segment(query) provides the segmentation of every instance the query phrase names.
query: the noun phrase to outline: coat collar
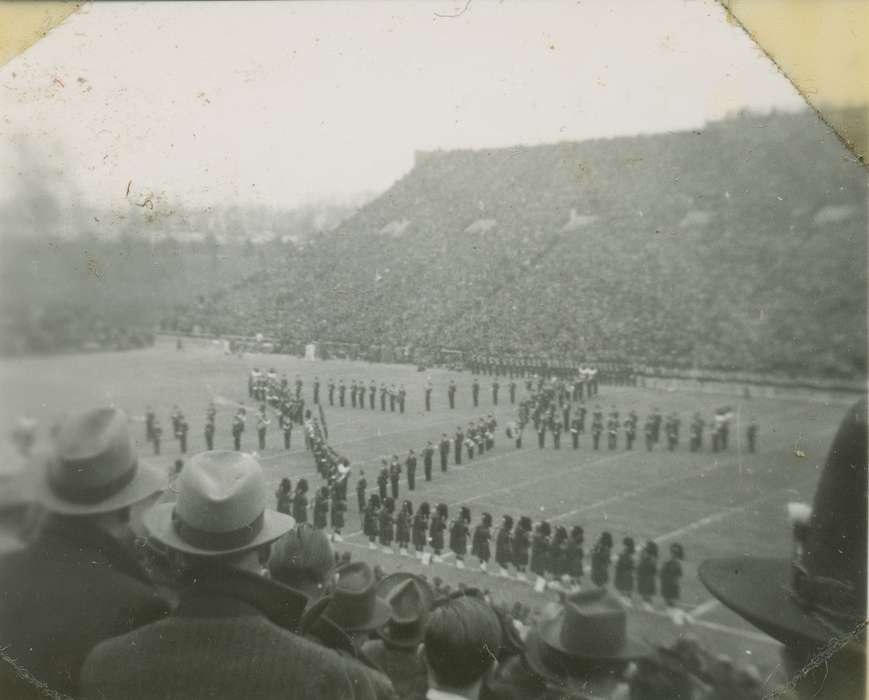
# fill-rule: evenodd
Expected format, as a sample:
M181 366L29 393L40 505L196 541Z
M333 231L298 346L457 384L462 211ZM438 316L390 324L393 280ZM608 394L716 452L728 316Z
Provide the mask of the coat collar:
M174 615L188 617L238 616L242 615L261 614L277 625L290 631L298 630L308 597L294 589L254 573L215 564L198 570L194 575L190 584L181 592L180 601Z

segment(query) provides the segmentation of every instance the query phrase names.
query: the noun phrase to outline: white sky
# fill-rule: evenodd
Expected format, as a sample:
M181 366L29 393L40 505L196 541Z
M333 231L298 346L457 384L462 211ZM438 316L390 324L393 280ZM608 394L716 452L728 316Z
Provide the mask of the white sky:
M86 7L0 71L0 163L14 163L0 170L0 201L13 196L25 182L49 170L74 185L77 199L98 208L124 209L127 181L133 180L133 193L153 191L168 200L194 207L260 203L283 207L384 189L411 168L415 149L503 146L690 128L742 108L760 111L802 109L803 99L713 0L587 0L567 3L517 2L487 3L476 0L458 17L438 17L462 11L464 3L328 3L322 4L100 3Z

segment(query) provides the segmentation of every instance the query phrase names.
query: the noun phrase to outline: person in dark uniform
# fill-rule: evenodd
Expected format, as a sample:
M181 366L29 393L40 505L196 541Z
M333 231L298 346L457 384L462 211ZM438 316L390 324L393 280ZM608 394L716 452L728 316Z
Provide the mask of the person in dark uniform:
M630 537L623 538L623 549L618 558L615 567L614 582L614 586L619 593L625 598L629 600L632 598L634 586L635 563L634 559L635 549L635 545L634 540Z
M566 546L565 556L566 562L566 573L572 584L578 586L584 575L584 532L582 527L578 526L574 526L571 530Z
M753 418L749 423L746 429L747 451L752 454L756 452L756 443L758 428L756 421Z
M545 578L547 572L546 568L550 543L551 527L548 522L542 521L537 526L531 539L531 546L530 569L539 579Z
M400 556L407 556L411 537L411 532L413 513L413 507L411 501L405 500L402 504L396 517L396 541Z
M497 379L495 379L492 384L492 391L493 405L498 406L498 401L499 389L500 385Z
M257 416L257 429L259 450L261 451L266 449L266 433L267 427L270 422L266 414L266 410L265 405L262 405L259 410Z
M430 482L432 479L432 468L434 448L430 440L428 441L423 451L424 477L426 482Z
M634 442L636 438L638 418L636 412L632 410L629 415L624 424L625 430L625 436L626 450L632 450Z
M655 442L654 433L655 435L654 425L655 425L653 416L650 415L646 420L644 426L644 434L647 451L651 451L653 449Z
M513 542L512 561L517 573L517 578L523 581L527 580L525 570L529 563L530 541L530 533L532 529L531 519L526 516L521 516L516 526L513 538Z
M448 468L448 458L450 447L450 442L446 433L443 433L438 447L440 455L440 467L442 472L447 472Z
M467 552L467 540L469 532L469 526L471 519L470 511L466 506L462 506L459 515L453 522L450 527L449 540L449 547L456 558L456 567L460 569L465 569L464 558Z
M380 543L385 553L394 553L391 546L394 536L394 526L395 520L394 516L395 506L395 499L391 498L387 498L384 502L380 512L379 531Z
M146 410L145 419L146 442L152 442L153 438L153 426L156 418L156 414L149 405Z
M319 404L320 381L318 377L315 377L313 383L313 404Z
M429 379L426 384L425 391L425 408L426 412L430 412L431 410L432 382Z
M684 548L678 543L673 543L670 547L670 559L661 567L659 575L660 581L660 591L666 605L671 608L675 608L680 597L680 580L682 576L682 567L681 563L684 558Z
M546 425L544 420L540 420L537 428L538 438L538 445L541 450L545 447L545 443Z
M372 494L369 499L364 511L363 518L363 532L369 539L369 549L376 550L376 540L379 534L379 517L381 500L377 494Z
M404 414L405 410L406 396L406 390L403 384L401 384L398 390L398 394L397 396L400 414Z
M479 405L479 396L480 386L477 377L474 376L472 386L472 395L473 405L476 409Z
M306 479L300 479L297 485L295 495L293 499L293 517L297 524L303 523L307 522L308 498L307 500L308 484Z
M389 476L391 491L391 497L396 501L399 497L399 486L402 469L397 455L393 455L392 461L389 468Z
M335 385L334 381L331 377L328 382L327 388L328 394L328 402L330 407L334 406Z
M369 406L370 410L374 411L375 409L377 389L376 384L373 379L370 383L368 391L369 391Z
M315 495L313 513L313 527L319 530L324 530L327 526L328 522L329 502L329 492L327 486L322 486Z
M566 431L571 424L571 413L572 409L571 405L569 401L565 401L563 405L562 412L562 425Z
M577 411L578 415L579 423L579 431L582 435L585 431L585 424L587 412L587 409L584 403L581 402Z
M560 444L562 429L562 425L559 420L555 420L552 425L553 441L553 445L554 449L560 449Z
M705 426L705 422L702 418L699 412L695 412L691 425L691 431L690 448L691 452L696 452L702 448L703 436L703 431Z
M361 469L356 485L356 489L358 509L360 514L364 512L367 498L367 482L364 473Z
M453 440L454 448L454 465L462 465L462 453L464 438L464 434L459 426Z
M512 562L513 544L513 535L512 531L514 523L513 518L506 514L503 519L496 538L495 551L495 559L500 568L499 572L502 577L509 577L509 567Z
M381 383L379 391L380 391L380 401L381 411L384 412L386 411L386 404L388 391L385 383Z
M417 457L413 449L410 449L407 457L405 461L406 478L409 491L415 491L415 477L417 466Z
M395 412L396 405L397 399L397 390L394 383L390 386L389 395L389 400L390 412Z
M241 451L241 438L245 428L245 424L243 415L240 410L233 416L232 431L235 451Z
M341 542L343 539L341 532L345 524L345 519L344 514L347 509L347 502L337 493L333 493L331 497L329 515L330 513L330 526L332 529L332 537L333 541Z
M570 430L572 442L572 446L575 451L579 448L579 421L578 417L574 416L570 424Z
M456 387L455 382L451 379L448 386L448 395L449 405L450 409L455 409L455 401Z
M383 462L383 466L377 477L377 482L379 494L381 502L387 498L388 494L387 490L389 485L390 477L389 469L384 459Z
M275 493L276 501L276 510L280 513L288 515L292 515L292 484L290 478L282 478L279 486Z
M209 404L206 410L206 421L214 422L216 419L216 408L212 400Z
M214 442L215 424L213 420L208 420L205 425L204 433L205 437L206 449L211 452L214 448Z
M160 448L162 433L162 428L159 419L155 415L151 429L151 439L153 446L155 455L160 455Z
M618 418L611 415L608 419L607 424L608 448L610 450L615 450L617 447L617 438L619 426Z
M720 449L720 433L719 426L712 424L710 430L711 446L712 452L717 453Z
M179 447L181 454L186 454L187 448L187 436L189 429L189 425L185 417L182 412L177 418L175 425L175 436L179 441Z
M424 549L428 542L428 534L430 511L430 505L426 502L422 502L418 508L412 522L412 540L417 558L422 558Z
M651 417L652 418L653 434L653 440L655 444L659 444L662 424L662 415L658 407L654 407Z
M511 405L514 405L516 401L516 390L517 386L516 381L512 379L509 383L509 396Z
M645 545L640 555L636 571L636 584L637 592L644 604L644 608L648 610L652 610L652 602L657 590L656 585L658 566L658 547L656 543L650 540Z
M342 378L339 382L338 389L339 401L339 405L342 409L345 405L346 387Z
M594 450L599 450L599 445L601 436L604 430L602 419L599 412L595 412L595 416L591 426L591 430Z
M430 521L429 532L430 543L434 553L434 561L438 563L442 561L442 552L444 548L444 531L446 530L448 521L448 510L447 505L443 503L439 503L436 508L435 512Z
M282 413L279 420L279 426L283 434L284 442L284 449L288 451L291 447L291 439L293 426L293 422L288 413Z
M491 547L490 543L492 538L491 530L492 524L492 516L488 513L483 513L481 517L481 522L474 530L472 538L472 555L477 557L480 569L483 573L487 573L488 562L491 558Z
M667 417L666 426L666 432L668 448L669 451L674 451L678 444L679 438L680 420L677 414L674 413Z
M613 542L611 534L605 531L600 535L591 555L591 579L594 584L601 587L605 586L609 580L609 572L611 561L611 553Z
M355 379L351 381L350 388L350 392L351 408L357 408L357 403L358 387Z

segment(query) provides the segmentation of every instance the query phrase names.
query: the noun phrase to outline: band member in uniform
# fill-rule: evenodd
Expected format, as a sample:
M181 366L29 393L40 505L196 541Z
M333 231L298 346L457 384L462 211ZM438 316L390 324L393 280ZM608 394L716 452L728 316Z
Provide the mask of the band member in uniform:
M379 516L381 500L377 494L372 494L369 499L364 511L363 520L363 532L369 539L369 549L375 550L377 548L376 544L376 540L379 534Z
M153 438L153 426L156 418L156 414L149 405L146 410L145 419L146 442L152 442Z
M635 563L634 559L635 549L635 544L633 538L626 536L623 540L623 551L620 553L615 566L614 585L619 594L629 601L632 598L634 586Z
M682 567L681 562L684 558L684 550L681 544L677 543L673 543L670 547L670 559L662 565L659 574L661 594L668 608L675 608L680 597L680 580L682 576Z
M386 460L382 460L383 465L378 475L377 479L380 501L382 502L388 497L388 492L387 492L390 479L390 475L388 466Z
M183 413L179 413L175 428L175 436L179 441L179 446L181 454L186 454L187 448L187 436L189 429L189 425Z
M553 439L553 443L554 449L560 449L560 443L562 428L562 422L556 419L552 425Z
M282 413L279 419L279 426L282 431L284 440L284 449L288 451L291 447L291 440L293 423L288 413Z
M448 386L448 395L449 405L450 409L455 409L455 401L456 387L455 382L451 379Z
M276 510L280 513L291 515L292 511L292 484L289 478L283 477L279 486L275 493L276 501Z
M389 475L391 491L391 495L394 500L399 499L399 486L402 469L397 455L393 455L392 461L389 468Z
M207 420L205 426L204 432L206 445L206 449L211 452L214 448L214 442L215 424L213 420Z
M454 465L462 465L462 453L464 438L464 434L459 426L453 440L454 448Z
M511 379L509 383L509 393L510 401L511 405L514 405L516 401L516 384L515 380Z
M351 408L357 408L357 399L358 389L357 384L355 379L351 381L350 390Z
M327 527L329 507L329 491L327 486L323 486L315 493L313 512L313 527L319 530L323 530Z
M609 580L609 572L611 561L611 553L613 542L611 534L606 531L601 534L592 551L591 558L591 579L594 584L600 587L605 586Z
M241 451L241 438L245 428L244 414L242 413L242 409L239 409L233 417L232 430L235 451Z
M462 506L458 517L452 524L450 528L450 536L449 545L456 558L456 567L460 569L465 568L464 561L464 557L467 552L467 540L469 532L469 526L471 518L470 511L467 507Z
M401 384L398 390L398 395L397 395L400 413L404 414L405 410L406 396L406 392L405 388L403 384Z
M333 379L329 377L328 386L327 384L328 398L329 405L330 407L334 406L334 402L335 384Z
M582 527L578 526L574 526L571 530L566 546L565 559L566 557L566 572L571 582L575 586L579 586L584 575L584 532Z
M585 423L587 411L585 404L581 402L578 409L579 429L580 434L585 433Z
M396 518L396 541L399 551L399 556L407 556L411 537L411 530L413 514L413 507L411 501L404 500Z
M430 440L428 441L423 451L424 477L426 482L430 482L432 478L432 468L434 448Z
M652 601L656 593L656 585L658 566L658 547L656 543L650 540L645 545L640 555L636 571L636 586L638 594L643 602L643 607L648 611L653 610Z
M375 381L371 380L368 391L369 393L369 407L374 412L375 408L377 389Z
M380 543L385 553L394 553L391 546L394 536L394 526L395 520L394 516L395 504L395 499L391 498L387 498L383 503L380 513L379 529Z
M361 515L365 508L367 497L367 481L364 474L364 471L360 470L359 478L356 483L356 489L358 509Z
M345 405L346 386L344 383L343 379L340 379L338 387L339 405L342 409Z
M385 383L381 383L380 388L380 401L381 411L384 412L386 411L386 403L388 390L387 389Z
M495 553L495 559L500 568L499 574L504 577L509 577L509 566L512 562L513 544L513 535L512 530L514 522L512 516L504 515L503 519L496 538Z
M481 522L474 530L472 541L472 554L478 558L481 572L487 573L488 563L491 557L491 551L490 542L492 538L491 530L492 524L492 516L488 513L482 513Z
M417 465L417 457L413 449L410 449L407 457L405 461L406 478L409 491L415 491L415 476Z
M633 450L633 444L636 438L638 418L636 412L632 410L624 423L625 431L626 450Z
M756 452L756 443L758 428L756 421L752 418L746 429L747 451L752 454Z
M473 407L477 408L479 404L479 396L480 386L477 377L473 377L472 390Z
M665 429L669 451L674 451L678 444L680 424L680 420L677 414L673 413L667 419Z
M500 385L497 379L495 379L492 384L492 391L493 405L498 406L498 399L499 389Z
M538 424L537 430L538 436L538 445L541 450L545 447L545 443L546 425L544 420L540 420Z
M430 378L428 379L425 388L425 408L426 412L431 412L431 407L432 385Z
M413 519L412 528L412 540L417 558L421 558L425 547L428 542L428 534L430 511L430 505L426 502L422 502L419 507Z
M653 449L655 442L654 418L650 415L646 420L644 426L644 434L647 451L651 451Z
M570 430L572 442L572 446L574 450L579 449L579 421L578 417L574 416L570 424Z
M429 529L429 535L431 546L434 551L434 561L438 563L442 561L442 553L444 546L444 532L447 528L448 516L448 510L447 505L443 503L439 503L436 508L434 514L431 519Z
M266 449L266 431L270 421L267 416L265 405L262 405L259 410L257 416L257 429L259 450L261 451Z
M345 500L341 498L339 493L333 493L330 504L330 525L333 531L332 537L333 541L341 542L343 539L341 532L344 526L345 522L344 514L347 509L347 504Z
M450 448L450 442L446 433L443 433L439 443L440 463L441 472L447 472L448 468L448 456Z
M518 580L527 581L525 570L529 562L530 540L530 534L532 527L531 519L526 516L521 516L514 532L513 541L512 561L516 570Z
M690 431L691 429L690 449L692 452L696 452L702 448L703 436L703 431L705 426L705 422L702 418L699 412L695 412L691 425Z
M390 412L395 412L397 397L397 390L395 384L396 383L392 383L389 390L389 400Z
M591 428L593 443L593 450L599 450L599 446L600 438L603 432L604 428L601 415L599 412L595 412Z
M155 415L151 429L151 438L155 455L160 455L160 445L162 433L162 428L159 419Z
M608 450L615 450L617 446L617 438L619 426L618 418L611 415L608 419L607 423L608 443Z
M660 435L662 424L662 415L658 407L654 407L651 418L652 418L653 428L653 440L655 444L658 444L660 440Z

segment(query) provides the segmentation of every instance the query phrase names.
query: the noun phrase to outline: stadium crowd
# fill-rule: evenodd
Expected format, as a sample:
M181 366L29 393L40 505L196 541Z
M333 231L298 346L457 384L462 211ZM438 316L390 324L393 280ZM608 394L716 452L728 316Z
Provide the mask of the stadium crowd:
M631 610L624 603L634 543L626 539L614 570L615 594L595 567L613 540L602 533L592 553L592 586L565 586L558 597L533 613L493 597L490 592L402 573L381 576L366 563L334 552L328 534L269 506L264 472L254 455L231 451L205 451L190 457L167 491L163 476L137 459L126 415L114 407L69 414L48 433L48 446L34 450L32 438L15 436L35 469L34 500L40 512L38 526L0 560L0 686L4 697L41 697L47 692L78 698L424 698L530 698L731 699L767 697L770 689L758 670L703 648L688 634L665 646L649 644L633 630ZM865 679L865 624L867 449L866 401L850 409L830 449L812 507L791 507L794 550L775 560L747 556L703 561L699 577L715 597L782 643L788 684L773 689L780 697L859 698ZM535 551L534 540L550 534L540 522L531 537L530 568L548 574L562 566L553 546ZM471 537L471 555L487 559L492 521L484 516ZM305 426L332 469L340 470L343 461L325 446L313 417ZM582 533L556 530L553 540L581 547ZM506 562L499 554L500 531L494 546L497 564L517 566L514 545ZM674 545L670 554L677 562L683 553ZM638 589L643 556L636 569Z

